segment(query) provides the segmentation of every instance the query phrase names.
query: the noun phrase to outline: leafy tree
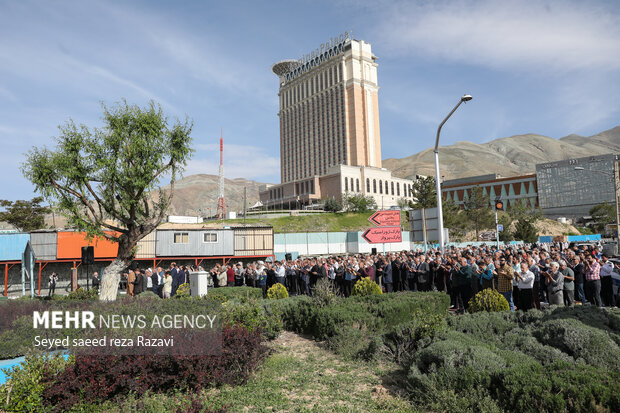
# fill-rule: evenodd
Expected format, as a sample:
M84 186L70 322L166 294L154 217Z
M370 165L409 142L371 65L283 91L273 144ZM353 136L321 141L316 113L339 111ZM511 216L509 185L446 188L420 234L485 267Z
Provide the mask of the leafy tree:
M599 232L603 231L606 225L611 224L616 222L616 212L615 205L606 202L595 206L591 208L589 212L594 222L594 229Z
M512 223L512 220L509 215L505 214L506 213L501 213L498 219L498 223L502 225L504 230L499 232L499 237L500 241L510 241L514 240L513 233L509 230Z
M513 221L520 220L524 218L528 219L533 223L537 222L538 220L542 219L543 215L541 208L531 208L525 200L518 200L511 205L509 210L507 211L510 217Z
M330 212L339 212L342 208L342 206L340 202L335 198L331 197L332 198L327 198L324 203L324 210Z
M413 207L417 209L426 208L432 208L437 206L435 179L432 177L423 177L414 181L413 185L413 189L415 200L413 203Z
M128 105L125 101L109 109L103 104L104 128L90 130L84 125L76 125L72 120L59 127L60 133L55 150L34 147L21 167L24 174L46 198L56 201L57 209L67 216L70 226L85 231L91 237L102 237L118 243L118 256L106 269L100 290L101 300L114 300L122 271L134 257L132 251L139 240L154 230L162 220L171 201L176 178L182 172L193 152L190 146L192 123L188 120L170 125L160 106L151 101L146 108ZM170 190L163 190L158 181L169 176ZM149 193L155 189L158 195L152 199Z
M480 231L494 226L494 214L490 206L490 199L488 195L484 195L483 190L480 186L476 186L471 191L470 197L464 201L464 211L467 222L467 227L475 231L476 240L478 240Z
M356 194L352 195L345 193L343 197L343 209L350 212L368 212L377 209L377 205L375 199L371 196L365 196L361 194Z
M521 240L527 243L533 243L538 241L538 233L531 220L526 218L522 218L515 224L514 239Z
M4 212L0 212L0 221L9 223L21 231L27 232L39 229L45 228L44 215L51 212L51 208L39 205L43 202L43 197L36 197L29 201L23 200L12 201L4 200L0 200L0 207L4 208Z
M407 210L411 207L414 207L412 201L409 200L403 197L402 197L397 200L397 204L399 208L403 211Z
M456 240L462 239L465 233L466 225L465 214L453 199L443 201L442 206L442 212L444 227L449 230L450 238Z

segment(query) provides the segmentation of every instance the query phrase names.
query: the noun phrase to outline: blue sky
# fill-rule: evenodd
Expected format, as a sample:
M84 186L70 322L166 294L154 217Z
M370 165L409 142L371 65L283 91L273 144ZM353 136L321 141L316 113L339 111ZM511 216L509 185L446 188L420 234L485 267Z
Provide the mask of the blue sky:
M354 38L369 41L379 59L379 97L383 158L408 156L431 146L438 124L465 92L475 97L452 117L442 131L442 145L467 140L480 143L516 134L537 133L557 138L573 133L589 136L620 124L620 1L350 1L56 1L0 0L0 164L0 199L28 199L34 196L32 185L23 178L19 169L25 153L33 146L53 145L58 126L70 118L91 127L101 126L101 102L110 105L123 99L143 106L150 98L160 103L168 116L193 119L196 153L185 174L217 172L217 145L221 127L225 137L225 166L227 178L245 177L265 182L279 182L279 145L277 79L269 69L275 61L298 57L346 30L353 30Z

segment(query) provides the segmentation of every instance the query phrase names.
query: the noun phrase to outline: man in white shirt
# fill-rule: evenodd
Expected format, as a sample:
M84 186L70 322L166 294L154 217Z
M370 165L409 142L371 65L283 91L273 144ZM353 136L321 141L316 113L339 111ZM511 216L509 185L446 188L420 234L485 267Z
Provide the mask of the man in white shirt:
M518 308L523 311L526 311L532 308L533 302L533 286L535 279L534 272L530 271L528 263L522 262L520 265L520 271L515 273L515 277L518 281L519 295L519 301Z
M284 266L283 266L280 261L276 262L276 271L275 269L276 277L276 282L282 284L284 287L286 284L286 270Z

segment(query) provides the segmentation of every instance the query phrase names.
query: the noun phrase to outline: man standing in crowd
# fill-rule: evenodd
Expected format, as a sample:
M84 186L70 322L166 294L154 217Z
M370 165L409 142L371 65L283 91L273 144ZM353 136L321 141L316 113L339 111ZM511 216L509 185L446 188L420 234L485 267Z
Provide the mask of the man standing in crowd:
M53 297L58 279L58 277L55 272L52 272L50 276L49 277L49 284L48 297Z
M566 261L562 260L561 259L560 263L560 270L562 273L564 279L563 292L563 301L565 306L574 306L574 273L572 269L568 267Z
M575 255L572 261L572 267L574 275L575 289L577 295L576 300L582 304L586 304L587 302L585 295L584 285L585 279L585 270L584 265L581 261L579 256Z
M585 268L585 289L586 299L594 305L601 307L602 303L600 296L601 287L600 274L600 265L592 255L588 255L586 259Z
M608 259L607 255L603 254L601 258L602 264L600 270L600 276L601 290L600 294L603 305L607 307L615 307L616 305L614 296L613 291L613 283L612 279L613 265Z
M512 281L514 277L514 273L512 267L507 264L505 256L502 256L499 260L499 266L496 271L498 279L498 291L505 297L509 304L510 311L515 311L512 293L513 289Z
M100 285L100 280L98 272L94 272L93 274L92 281L92 288L98 290Z
M546 279L548 295L549 305L564 305L564 297L563 293L564 289L563 285L564 283L564 278L560 270L560 265L556 262L552 262L550 267L550 271L544 273Z

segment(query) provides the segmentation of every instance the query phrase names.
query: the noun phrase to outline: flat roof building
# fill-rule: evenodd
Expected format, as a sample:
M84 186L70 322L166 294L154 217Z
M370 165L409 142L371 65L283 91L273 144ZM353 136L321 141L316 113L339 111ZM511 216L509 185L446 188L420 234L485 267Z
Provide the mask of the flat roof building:
M591 156L555 162L536 164L536 171L539 202L545 216L555 218L559 217L576 218L588 216L591 208L605 202L613 204L616 202L616 186L620 187L616 171L616 164L620 159L620 155L609 154L607 155Z

